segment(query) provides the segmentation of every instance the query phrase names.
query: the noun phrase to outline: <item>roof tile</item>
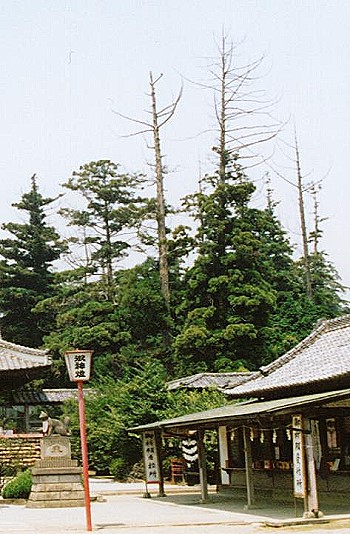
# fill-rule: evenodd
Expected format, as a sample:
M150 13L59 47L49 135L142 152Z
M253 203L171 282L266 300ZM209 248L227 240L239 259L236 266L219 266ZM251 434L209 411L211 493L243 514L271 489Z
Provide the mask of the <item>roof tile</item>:
M282 390L304 386L309 386L315 383L331 381L348 377L350 383L350 315L322 322L312 333L294 348L270 364L261 368L259 376L242 385L232 388L227 388L225 392L236 397L251 396L261 396Z

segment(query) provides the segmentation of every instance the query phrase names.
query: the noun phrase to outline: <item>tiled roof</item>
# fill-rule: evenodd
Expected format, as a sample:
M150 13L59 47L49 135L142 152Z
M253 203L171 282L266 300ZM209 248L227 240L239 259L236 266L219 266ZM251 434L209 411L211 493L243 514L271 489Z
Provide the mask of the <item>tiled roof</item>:
M46 350L33 349L5 341L0 338L0 373L19 370L26 370L41 367L46 367L51 364L51 360Z
M17 405L28 404L34 405L37 404L42 404L63 403L66 399L77 398L77 389L67 389L45 389L41 391L28 390L24 391L13 391L11 395L11 399L13 403Z
M270 364L261 368L258 377L244 384L234 388L226 388L225 392L236 397L267 397L285 395L304 387L304 391L327 390L331 389L337 381L342 383L342 387L350 384L350 315L322 322L319 326L307 337L295 347Z
M242 421L259 417L264 414L268 414L295 413L296 409L303 411L312 406L330 406L336 401L339 406L348 406L348 400L350 397L350 389L345 389L308 395L279 399L275 399L263 401L258 401L238 402L209 410L189 414L171 419L159 421L145 425L129 428L128 431L137 432L142 432L147 430L156 429L170 430L176 428L197 428L201 425L205 425L209 428L219 425L226 425L238 420Z
M212 387L235 387L260 374L256 372L253 373L249 372L227 372L225 373L200 373L168 382L167 386L169 390L184 389L202 389Z

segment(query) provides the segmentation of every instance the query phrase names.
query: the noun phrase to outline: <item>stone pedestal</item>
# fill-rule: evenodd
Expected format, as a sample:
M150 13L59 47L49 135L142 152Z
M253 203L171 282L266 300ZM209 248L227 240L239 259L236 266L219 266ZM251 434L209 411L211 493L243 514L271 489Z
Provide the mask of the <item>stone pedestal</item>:
M84 490L81 476L82 472L82 468L78 467L77 461L71 459L70 444L68 437L52 435L41 440L41 459L37 461L31 470L33 483L31 493L27 503L27 507L32 508L51 508L84 506Z

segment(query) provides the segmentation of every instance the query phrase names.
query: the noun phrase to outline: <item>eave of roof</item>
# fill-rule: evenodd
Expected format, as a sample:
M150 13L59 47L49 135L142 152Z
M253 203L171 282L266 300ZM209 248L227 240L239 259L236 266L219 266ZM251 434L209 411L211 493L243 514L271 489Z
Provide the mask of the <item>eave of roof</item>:
M315 405L321 405L327 402L350 397L350 388L344 390L293 397L285 399L277 399L266 401L259 401L255 400L228 405L218 408L190 414L171 419L159 421L146 425L129 428L130 432L138 433L150 430L169 430L173 428L191 428L203 425L210 424L214 426L220 423L224 425L231 421L242 419L249 419L264 414L277 413L293 413L307 407Z
M11 371L29 370L33 368L48 367L52 362L47 350L36 349L15 344L4 340L0 338L0 373Z
M63 388L61 389L44 389L41 391L28 390L20 391L12 391L10 399L13 405L22 405L26 404L30 405L53 404L62 403L69 399L77 399L78 395L78 389ZM84 389L84 393L88 396L93 390L89 388Z
M27 368L16 369L1 371L0 374L0 387L5 390L9 390L16 389L31 381L42 377L44 372L50 370L51 366L47 365L48 366L39 366Z

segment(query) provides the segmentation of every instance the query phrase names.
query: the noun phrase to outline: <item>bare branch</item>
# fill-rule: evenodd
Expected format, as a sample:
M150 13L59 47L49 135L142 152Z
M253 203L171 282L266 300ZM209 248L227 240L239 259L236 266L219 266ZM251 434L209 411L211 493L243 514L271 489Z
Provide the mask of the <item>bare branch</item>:
M141 121L132 117L125 115L117 111L112 109L112 112L122 118L135 123L141 124L150 128L150 129L152 128L152 124L150 124L144 121Z

